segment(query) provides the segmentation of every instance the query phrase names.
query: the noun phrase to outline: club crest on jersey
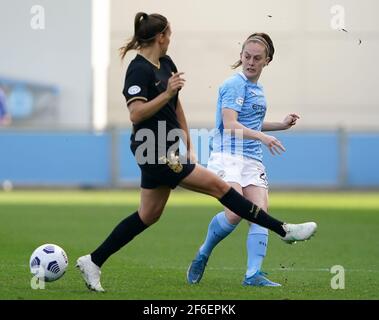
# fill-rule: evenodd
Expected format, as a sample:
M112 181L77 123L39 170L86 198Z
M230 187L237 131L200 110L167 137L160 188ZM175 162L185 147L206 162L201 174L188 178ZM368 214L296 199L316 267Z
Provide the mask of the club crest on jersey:
M237 98L235 102L236 102L237 105L242 106L244 102L244 99L240 97L238 98Z
M141 88L139 86L135 85L133 86L128 89L128 93L131 95L134 95L139 93L140 91L141 93Z

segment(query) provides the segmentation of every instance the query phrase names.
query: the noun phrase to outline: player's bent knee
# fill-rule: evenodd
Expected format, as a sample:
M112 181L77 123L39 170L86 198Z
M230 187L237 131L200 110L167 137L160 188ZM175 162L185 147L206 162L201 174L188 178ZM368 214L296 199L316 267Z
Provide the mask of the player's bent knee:
M221 198L227 193L230 189L231 188L229 184L228 184L224 181L220 179L217 179L214 184L214 191L216 198L220 199Z
M239 223L242 219L241 217L231 212L230 212L226 213L226 215L227 219L230 224L234 224L234 225Z
M143 223L147 226L150 226L154 224L159 221L160 216L142 216L141 219Z
M150 226L158 222L162 214L163 210L157 209L152 209L148 211L143 210L138 212L142 221L145 225Z

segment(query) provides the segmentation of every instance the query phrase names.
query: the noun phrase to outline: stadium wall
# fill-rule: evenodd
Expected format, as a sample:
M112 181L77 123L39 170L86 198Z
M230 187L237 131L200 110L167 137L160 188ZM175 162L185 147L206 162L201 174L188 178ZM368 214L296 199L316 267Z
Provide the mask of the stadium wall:
M15 187L69 187L98 188L139 186L139 169L129 148L130 130L116 129L102 132L78 131L20 131L2 130L0 136L0 183L9 182ZM379 188L379 171L377 167L379 156L379 132L309 131L293 131L295 132L275 135L283 142L287 151L279 156L273 156L264 148L264 158L271 187L297 188ZM193 137L201 162L205 164L208 156L206 147L198 142L200 137Z
M92 122L92 78L91 43L91 16L92 0L72 0L60 1L42 0L38 1L30 0L17 1L9 0L0 0L1 23L0 36L0 76L28 87L28 85L37 86L53 87L59 89L59 103L53 106L50 104L48 110L54 113L54 118L39 112L37 119L31 123L38 128L56 126L76 128L91 128ZM31 25L37 15L33 8L43 8L45 22L42 29L34 29ZM16 121L12 121L15 126Z

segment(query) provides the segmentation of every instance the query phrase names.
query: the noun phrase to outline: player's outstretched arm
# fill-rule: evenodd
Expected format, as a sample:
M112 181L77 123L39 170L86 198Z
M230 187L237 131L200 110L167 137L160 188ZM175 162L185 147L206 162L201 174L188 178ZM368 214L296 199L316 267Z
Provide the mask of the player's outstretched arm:
M288 114L282 122L264 122L262 127L262 131L277 131L290 129L292 126L296 125L297 120L301 118L297 114L293 113L291 114Z
M235 135L240 138L246 139L259 140L268 148L272 155L281 154L281 152L285 152L285 148L278 139L272 136L265 134L260 131L250 129L241 124L238 120L238 113L232 109L224 108L223 111L223 117L224 125L225 129L230 130L230 133Z

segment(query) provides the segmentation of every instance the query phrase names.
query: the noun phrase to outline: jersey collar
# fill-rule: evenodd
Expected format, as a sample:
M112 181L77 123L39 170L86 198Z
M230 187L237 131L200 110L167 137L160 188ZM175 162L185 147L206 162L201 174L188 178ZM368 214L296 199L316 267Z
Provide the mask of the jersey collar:
M254 83L249 80L241 70L238 74L249 84L253 86L255 86L259 87L259 83Z
M246 77L242 71L240 71L239 74L245 81L248 81L247 77Z
M156 64L144 56L140 53L137 53L137 54L147 61L158 69L160 69L160 62L157 63L159 64Z

